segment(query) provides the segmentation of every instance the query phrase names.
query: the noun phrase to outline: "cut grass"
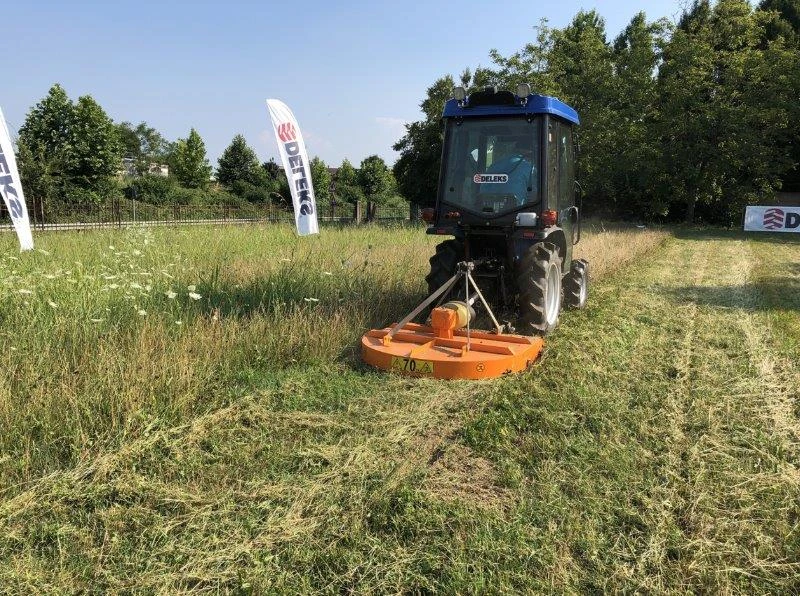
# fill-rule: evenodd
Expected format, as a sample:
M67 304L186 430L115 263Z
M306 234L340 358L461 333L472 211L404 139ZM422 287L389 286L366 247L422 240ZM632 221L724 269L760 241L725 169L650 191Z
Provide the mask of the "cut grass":
M296 240L288 227L42 236L39 242L49 252L5 261L3 321L22 321L27 332L0 336L7 371L0 389L3 501L0 505L0 584L13 591L278 592L521 591L791 591L797 589L797 372L790 358L798 343L796 299L768 280L780 262L784 286L797 283L796 244L743 242L740 236L690 235L663 243L663 231L593 231L582 244L596 279L589 310L565 314L540 363L524 375L477 383L407 379L359 366L354 350L362 330L397 318L422 295L426 262L435 240L409 228L327 231L321 238ZM103 289L124 279L126 292ZM202 299L188 298L189 284Z

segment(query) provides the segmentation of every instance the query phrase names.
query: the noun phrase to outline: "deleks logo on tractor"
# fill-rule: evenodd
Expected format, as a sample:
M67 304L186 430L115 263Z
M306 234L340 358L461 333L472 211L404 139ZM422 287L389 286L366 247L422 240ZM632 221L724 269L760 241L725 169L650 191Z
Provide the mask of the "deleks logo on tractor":
M283 143L287 155L290 168L295 177L294 181L296 189L299 193L300 211L301 215L311 215L314 211L305 165L300 154L300 147L296 140L296 130L292 123L282 123L278 125L278 136Z
M508 174L486 174L476 173L473 178L473 182L477 184L486 183L508 183Z

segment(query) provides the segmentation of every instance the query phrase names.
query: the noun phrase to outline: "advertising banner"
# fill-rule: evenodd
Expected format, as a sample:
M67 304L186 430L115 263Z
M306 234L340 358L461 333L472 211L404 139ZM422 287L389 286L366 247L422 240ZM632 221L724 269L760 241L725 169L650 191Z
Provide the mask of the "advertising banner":
M33 250L33 242L29 219L10 135L1 109L0 112L0 193L11 218L12 223L19 239L21 250Z
M298 233L300 236L319 233L315 201L309 161L301 132L293 113L283 102L273 99L268 99L267 104L278 144L280 154L291 192L294 207L295 219Z
M800 233L800 206L795 207L787 206L748 206L745 213L744 229L746 231L783 232L791 232Z

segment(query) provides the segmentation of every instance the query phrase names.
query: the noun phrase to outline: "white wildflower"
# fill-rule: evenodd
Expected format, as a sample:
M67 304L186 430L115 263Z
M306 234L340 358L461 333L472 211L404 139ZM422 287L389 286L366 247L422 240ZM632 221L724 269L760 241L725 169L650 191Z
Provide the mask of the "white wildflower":
M201 299L202 297L201 295L195 292L189 292L188 297L196 301Z
M175 299L177 295L177 293L171 290L170 290L166 292L165 295L168 299Z
M194 292L196 289L196 285L188 285L187 288L190 292Z
M16 291L20 294L22 294L29 295L35 293L31 290L27 289L20 289Z
M139 309L137 312L138 315L141 316L146 316L147 314L147 312L143 309Z
M114 289L118 289L120 286L118 284L114 283L107 286L108 288L113 290Z
M176 320L175 323L177 325L182 325L182 321L178 320Z
M130 288L133 289L142 289L142 286L139 284L135 282L134 282L130 284Z
M333 275L332 272L324 271L323 270L323 274L328 276L332 276Z
M54 301L50 300L48 300L48 303L51 308L56 309L58 308L58 306Z

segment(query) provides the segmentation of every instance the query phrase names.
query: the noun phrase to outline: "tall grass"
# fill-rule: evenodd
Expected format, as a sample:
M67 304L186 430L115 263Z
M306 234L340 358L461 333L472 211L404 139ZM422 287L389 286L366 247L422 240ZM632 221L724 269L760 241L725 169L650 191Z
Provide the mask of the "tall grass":
M358 363L357 344L363 330L396 320L425 294L424 277L436 240L415 228L326 229L320 237L298 239L289 226L257 226L250 228L146 229L40 235L35 253L16 255L11 237L2 238L0 305L0 486L4 499L0 514L0 580L17 582L19 588L80 586L111 590L212 590L250 585L251 589L321 589L327 577L343 590L366 582L378 591L442 586L433 576L441 571L453 587L474 585L473 576L428 558L447 554L430 529L434 519L465 536L477 531L477 542L465 550L493 562L492 546L504 528L497 512L510 510L523 471L514 459L476 456L486 443L453 443L467 418L482 411L488 398L509 390L508 381L479 384L411 380L370 370ZM663 243L665 232L596 226L590 227L578 249L592 261L592 274L598 280ZM237 567L249 569L250 581L237 576ZM260 568L271 578L252 583Z

